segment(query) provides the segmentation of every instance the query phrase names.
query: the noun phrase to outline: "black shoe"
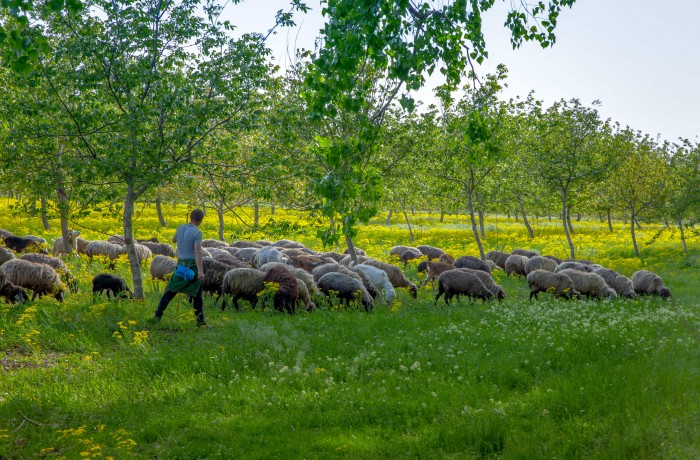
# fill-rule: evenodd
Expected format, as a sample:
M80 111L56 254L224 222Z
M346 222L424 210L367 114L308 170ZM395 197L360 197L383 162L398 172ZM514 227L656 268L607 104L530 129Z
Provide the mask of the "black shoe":
M211 327L204 321L197 321L196 325L198 326L196 327L203 327L207 328Z

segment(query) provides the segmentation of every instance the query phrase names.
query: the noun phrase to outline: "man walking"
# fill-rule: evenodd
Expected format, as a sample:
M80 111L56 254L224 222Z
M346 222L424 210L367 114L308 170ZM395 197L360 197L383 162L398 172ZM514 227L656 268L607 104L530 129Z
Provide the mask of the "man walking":
M181 225L177 229L173 241L177 246L178 266L183 266L195 273L193 277L179 275L180 268L173 274L160 301L154 316L155 321L160 320L170 301L179 293L183 293L193 298L197 326L206 326L203 311L202 282L204 278L204 274L201 251L202 233L198 228L204 217L204 211L195 208L190 215L190 223Z

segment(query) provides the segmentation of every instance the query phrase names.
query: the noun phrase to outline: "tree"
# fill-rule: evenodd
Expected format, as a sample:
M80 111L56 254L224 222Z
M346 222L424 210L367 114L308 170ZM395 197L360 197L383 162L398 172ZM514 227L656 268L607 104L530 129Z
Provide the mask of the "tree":
M681 140L681 144L675 147L675 151L670 160L670 167L668 184L670 188L667 202L670 215L675 219L678 225L684 253L688 253L684 230L685 220L700 204L700 143L693 144L687 140ZM696 212L695 219L699 217Z

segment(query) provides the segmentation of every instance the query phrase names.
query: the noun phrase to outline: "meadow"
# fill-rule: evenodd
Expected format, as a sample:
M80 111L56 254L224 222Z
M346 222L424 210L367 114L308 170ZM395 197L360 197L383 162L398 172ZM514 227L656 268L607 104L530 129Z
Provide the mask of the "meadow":
M433 304L433 287L420 288L417 301L402 290L392 306L379 302L369 315L358 309L324 308L291 316L265 309L222 312L205 298L205 313L211 328L196 328L190 305L180 296L173 301L160 324L148 325L165 284L151 280L145 265L146 301L93 301L89 280L105 270L106 262L73 255L65 259L82 287L60 304L49 298L20 305L0 305L0 458L437 458L570 459L587 458L700 458L700 231L687 229L689 255L683 254L677 230L647 223L637 234L643 258L635 259L626 224L617 221L612 234L604 223L586 219L574 223L577 254L629 275L642 267L661 274L674 296L667 301L657 298L563 301L541 293L539 302L529 302L526 281L493 274L509 296L502 302ZM528 240L524 225L502 216L488 216L486 226L485 250L527 248L565 258L567 245L558 223L534 218L535 240ZM290 238L321 250L315 231L323 224L300 213L278 209L273 216L266 207L261 216L262 227L254 228L227 214L226 239ZM442 224L437 214L417 214L412 221L417 239L412 243L439 246L455 256L478 253L464 216L447 216ZM386 215L361 228L355 245L384 261L393 245L408 244L408 232L398 217L385 226ZM153 208L143 204L135 221L136 237L170 241L175 227L186 220L186 207L165 206L169 228L160 228ZM51 221L54 230L43 232L39 218L13 212L5 198L0 205L0 226L20 235L36 234L50 241L61 234L58 221ZM121 233L121 223L108 212L96 211L74 223L88 240ZM201 227L206 238L216 238L218 221L208 216ZM130 282L127 260L119 259L115 271ZM417 282L416 264L408 264L406 274ZM244 209L239 216L249 222L252 211Z

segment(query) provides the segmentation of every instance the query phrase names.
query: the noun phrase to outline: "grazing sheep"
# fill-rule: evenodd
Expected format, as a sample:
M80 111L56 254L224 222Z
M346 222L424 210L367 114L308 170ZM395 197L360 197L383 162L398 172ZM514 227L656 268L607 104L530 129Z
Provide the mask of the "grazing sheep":
M525 256L516 254L512 254L507 258L505 266L505 270L508 275L519 275L524 277L527 275L526 270L526 264L529 259Z
M150 237L152 238L144 239L136 239L136 243L137 242L141 244L148 243L159 243L159 241L157 237Z
M86 249L89 244L91 241L79 237L75 239L77 244L77 249L76 249L79 254L86 254Z
M348 267L349 267L356 264L355 263L352 258L351 254L346 254L338 263L341 265ZM357 254L357 263L365 263L368 258L368 257Z
M0 297L4 297L6 303L14 304L17 303L23 303L29 300L29 298L26 292L23 288L12 283L8 281L3 284L1 282L0 293Z
M403 252L400 257L401 260L404 264L406 266L409 260L413 260L421 258L425 255L424 254L418 250L413 248L409 248Z
M344 258L346 254L340 254L336 252L330 251L328 252L324 252L319 255L323 258L329 258L334 260L338 262Z
M551 272L539 269L531 272L527 275L527 281L531 290L530 295L530 302L534 296L538 300L538 292L546 292L553 288L555 296L563 297L570 300L573 296L580 297L580 293L575 288L574 281L566 274Z
M318 266L322 265L327 263L323 258L308 254L290 257L291 264L295 267L300 268L310 273Z
M417 267L417 272L418 274L427 273L428 269L428 265L430 261L426 260L424 260L419 263Z
M256 268L270 262L278 262L287 263L288 259L275 247L270 246L259 249L254 259L254 264Z
M538 253L533 251L522 249L515 249L509 254L514 255L521 255L526 257L529 258L539 255Z
M229 247L242 249L243 248L254 248L258 249L262 247L260 244L248 241L244 241L240 240L234 242L229 245Z
M44 254L36 253L29 253L21 256L20 259L27 260L36 263L43 263L53 268L60 275L62 279L67 285L72 293L76 293L78 289L76 278L72 274L62 259Z
M565 259L561 262L575 262L580 264L590 266L588 265L593 265L595 264L591 261L586 259L572 259L568 258L570 259Z
M435 298L435 306L441 295L445 295L444 302L448 305L453 296L458 295L465 295L471 299L481 298L482 302L494 298L494 294L488 290L482 281L476 276L460 269L449 270L441 274L438 279L438 293Z
M13 252L9 249L4 247L0 247L0 265L1 265L8 261L16 258Z
M2 270L6 275L8 281L23 288L33 291L32 302L37 296L41 297L47 294L52 294L59 302L63 302L65 287L58 274L53 268L45 264L32 262L20 259L15 259L9 261L2 265Z
M11 231L3 229L0 228L0 239L3 239L10 236L14 236L14 235Z
M59 237L54 241L53 252L54 255L65 254L72 252L77 252L77 239L81 232L75 230L71 230L68 236L68 240L64 243L63 237ZM70 251L67 249L70 248Z
M103 273L95 276L92 281L93 304L94 303L96 294L101 295L106 291L108 300L110 297L110 292L116 301L118 296L122 298L133 298L133 293L129 288L124 279L113 274Z
M153 254L149 248L139 243L135 243L134 245L138 261L141 262L153 257ZM126 254L126 247L124 251Z
M594 273L580 271L573 269L566 269L559 272L571 278L574 283L575 288L581 295L585 295L591 298L617 298L617 294L614 289L613 289L607 285L602 277Z
M311 300L308 288L303 282L298 282L297 285L297 302L301 302L304 304L306 311L313 311L316 307L315 303Z
M455 258L450 255L446 254L444 254L440 256L438 260L440 262L452 264L455 264Z
M543 257L545 257L553 261L558 265L563 261L559 258L555 256L551 255L547 255Z
M204 239L201 244L202 247L207 248L222 248L230 246L226 243L226 242L218 240L210 239Z
M222 287L224 276L231 268L227 265L213 259L208 258L202 260L202 266L205 276L204 280L202 282L202 293L219 294L219 298ZM218 298L215 304L218 302Z
M457 268L470 268L476 270L480 270L490 274L491 272L491 266L488 262L481 259L477 257L471 256L462 256L457 259L453 265Z
M364 272L360 270L356 270L355 267L348 267L338 264L328 263L319 266L314 269L312 273L316 282L324 275L331 272L341 273L356 279L361 282L373 299L377 296L377 290Z
M249 267L249 264L242 260L229 254L229 253L224 251L213 255L213 259L221 263L225 264L231 268L245 268Z
M570 261L564 261L555 268L555 272L560 272L564 270L569 269L577 270L583 272L589 272L589 274L593 270L591 266L582 264L578 262Z
M366 252L360 248L354 247L355 254L358 256L366 256ZM345 256L346 255L350 254L350 250L348 247L344 252Z
M275 262L271 262L260 267L259 270L265 273L275 266L283 267L291 271L297 279L299 281L306 285L308 292L313 293L317 292L316 285L314 280L314 276L310 273L300 268L293 267L285 264Z
M228 252L220 248L210 247L206 249L209 251L209 252L212 258L214 258L218 255L223 254L229 254Z
M492 250L485 254L485 260L490 260L494 262L496 266L497 266L501 269L505 270L505 264L508 258L511 254L501 251Z
M602 277L608 285L616 291L619 296L623 296L633 300L637 297L633 285L632 280L610 269L601 267L596 269L592 272Z
M344 299L349 309L351 299L353 301L358 294L366 311L371 311L374 305L374 301L363 285L361 281L342 273L334 272L330 272L322 276L318 281L318 288L325 295L330 297L332 291L336 292L339 299Z
M390 256L396 256L401 259L401 255L407 250L411 249L420 252L417 248L408 246L400 245L391 248L390 252Z
M506 298L505 292L501 286L496 284L494 280L490 274L485 272L481 270L477 270L469 268L460 268L460 270L464 271L473 275L480 279L484 284L487 289L493 293L496 298L500 301Z
M275 309L281 312L285 310L290 314L294 314L298 297L298 284L297 279L291 271L283 267L277 266L272 268L265 274L264 281L278 284L278 288L274 296L274 305Z
M46 243L41 243L31 237L20 237L13 235L3 238L6 247L18 253L27 252L39 252L48 253L48 250L42 246Z
M267 246L271 246L273 243L267 240L256 240L258 241L253 242L261 247L261 248Z
M641 295L657 295L665 299L671 296L671 291L664 285L662 278L654 273L647 270L639 270L633 274L632 278L631 278L635 292Z
M428 261L428 273L426 278L420 286L425 286L429 282L433 280L438 278L443 272L457 268L455 265L441 262L436 262Z
M124 235L113 235L108 238L107 242L121 246L126 246L126 239Z
M378 291L384 290L386 304L390 304L396 297L396 292L387 275L383 270L369 265L359 264L354 267L357 270L361 270L367 277Z
M296 248L301 249L306 247L303 244L299 242L286 239L282 239L275 242L270 245L272 246L279 249L280 248L285 248L289 249Z
M541 256L533 256L527 260L525 268L526 273L528 274L533 271L540 269L552 272L554 272L557 267L557 263L551 259Z
M205 248L201 247L201 254L203 258L206 257L212 257L210 252L209 252L207 248Z
M434 247L425 245L421 245L416 247L419 251L428 257L428 260L438 259L446 252L439 248Z
M259 250L260 249L254 248L241 248L234 253L234 256L239 258L250 263L254 263L254 260Z
M47 240L41 237L36 236L32 235L28 235L23 238L28 239L29 239L33 241L38 245L43 246L47 246L48 244Z
M153 279L167 280L169 277L175 270L177 266L177 261L169 257L161 255L157 255L151 260L150 267L150 272Z
M361 263L376 267L386 272L394 288L404 287L408 288L412 297L417 299L417 289L416 285L408 280L408 279L399 267L379 261L375 259L368 259Z
M86 255L91 259L96 256L107 256L111 261L115 259L125 252L125 246L103 241L91 241L87 246L85 250Z
M228 294L232 296L234 308L239 311L238 299L246 300L250 302L252 309L256 307L258 299L258 294L264 290L265 273L253 268L239 268L229 270L225 275L222 284L221 296L222 298L222 312L226 307L226 300L225 295Z
M162 243L147 241L143 241L145 242L138 243L146 247L151 251L153 255L161 255L171 257L176 257L176 252L174 248L171 244L166 243Z

